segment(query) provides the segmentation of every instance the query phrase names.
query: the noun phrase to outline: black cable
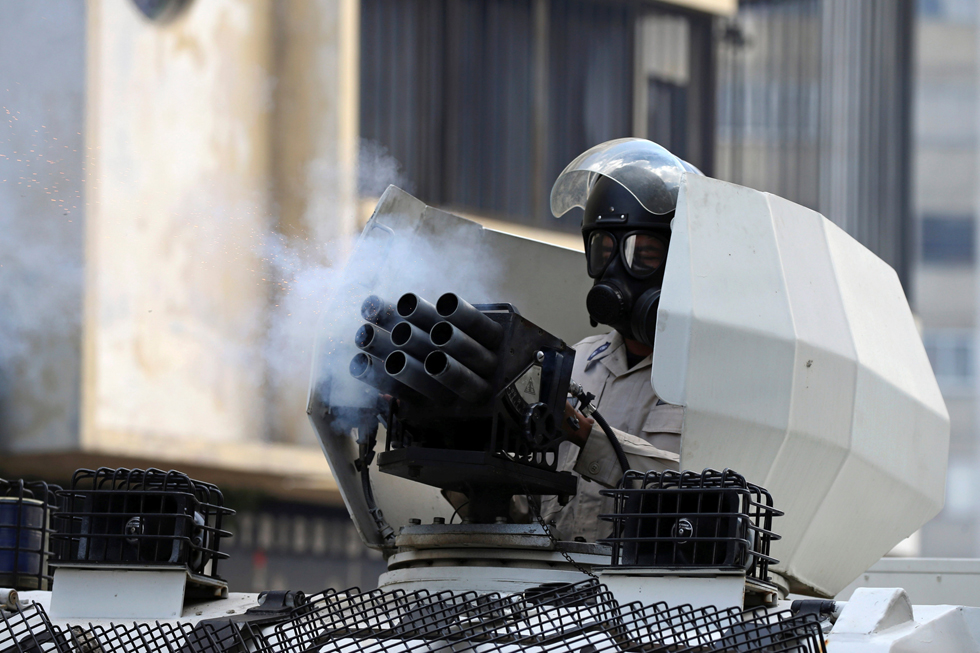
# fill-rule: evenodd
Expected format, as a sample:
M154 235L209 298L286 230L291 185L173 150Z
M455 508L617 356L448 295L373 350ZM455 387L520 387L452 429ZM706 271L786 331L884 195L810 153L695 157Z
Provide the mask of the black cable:
M625 453L618 439L610 426L596 409L590 414L606 435L615 452L624 475L630 468L630 466Z
M362 490L368 510L382 538L382 546L386 545L390 546L394 541L395 535L394 531L384 518L381 509L378 507L374 497L369 474L369 456L362 456L360 475L362 483Z
M370 479L369 467L375 455L374 451L376 444L378 428L377 416L371 411L363 411L364 420L359 427L363 430L364 441L359 446L359 467L362 490L367 508L382 538L382 546L391 545L394 541L395 535L394 531L384 518L381 510L376 503Z

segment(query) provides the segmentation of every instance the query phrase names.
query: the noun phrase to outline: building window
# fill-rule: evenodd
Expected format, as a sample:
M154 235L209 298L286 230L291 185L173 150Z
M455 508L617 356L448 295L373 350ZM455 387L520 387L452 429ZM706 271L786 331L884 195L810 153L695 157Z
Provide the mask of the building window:
M961 23L972 23L976 21L978 11L976 0L917 0L917 11L920 17L930 19Z
M687 85L661 79L651 76L648 80L648 107L647 126L649 139L660 144L681 158L688 159L687 148L686 116L687 112Z
M425 202L552 229L579 230L576 213L561 222L552 219L549 208L550 187L569 161L590 147L610 139L647 134L662 140L709 174L713 144L712 18L691 12L668 14L639 3L596 0L361 0L360 126L362 139L379 145L401 164L412 192ZM639 24L650 42L639 55L636 41ZM652 37L676 32L681 36L667 43ZM637 57L641 58L644 75L637 75ZM371 185L361 180L365 193Z
M976 468L973 464L959 460L954 460L949 463L947 473L945 515L953 519L962 519L971 517L976 511L978 486Z
M972 216L933 216L927 215L921 219L921 260L926 263L942 265L972 265L974 261L974 220Z
M975 334L973 330L965 329L932 329L926 331L923 336L925 348L934 372L941 386L945 388L963 388L972 387L975 367L974 362Z
M664 10L662 6L652 6L642 13L638 21L636 56L637 85L634 101L636 134L661 144L673 153L711 174L714 164L715 129L714 84L715 76L713 26L710 17L673 13Z

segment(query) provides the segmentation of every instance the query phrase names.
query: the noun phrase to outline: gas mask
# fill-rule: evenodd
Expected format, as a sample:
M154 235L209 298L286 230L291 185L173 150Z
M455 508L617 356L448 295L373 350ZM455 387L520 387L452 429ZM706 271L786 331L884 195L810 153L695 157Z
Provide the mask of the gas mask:
M587 308L594 327L598 322L610 326L626 337L652 347L655 335L656 318L661 290L669 236L652 230L615 231L598 228L588 235L587 252L589 275L596 280L586 299Z
M596 280L585 301L593 325L599 323L611 326L625 337L652 347L655 336L656 319L669 241L669 221L673 214L659 216L647 211L627 189L613 179L601 177L594 183L586 203L583 221L583 232L589 276Z

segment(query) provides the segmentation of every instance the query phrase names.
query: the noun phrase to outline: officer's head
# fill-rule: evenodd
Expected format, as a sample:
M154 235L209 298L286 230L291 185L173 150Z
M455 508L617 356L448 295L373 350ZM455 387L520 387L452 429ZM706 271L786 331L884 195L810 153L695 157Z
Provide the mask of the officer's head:
M685 172L701 173L655 143L641 139L620 139L597 145L576 158L557 179L551 194L552 211L558 217L577 205L584 208L582 228L589 275L595 280L586 300L592 322L607 324L629 338L652 346L655 334L656 317L670 237L670 223L674 216L681 175Z

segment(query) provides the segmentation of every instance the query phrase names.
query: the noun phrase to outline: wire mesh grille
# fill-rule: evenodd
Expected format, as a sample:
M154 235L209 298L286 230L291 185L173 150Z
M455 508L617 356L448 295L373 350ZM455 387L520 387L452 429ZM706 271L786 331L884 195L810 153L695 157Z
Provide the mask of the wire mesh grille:
M140 623L124 625L53 626L38 603L13 612L0 611L0 652L11 653L54 651L69 653L148 653L161 650L172 653L264 653L430 651L554 651L602 653L615 651L670 652L697 651L825 653L823 636L817 615L715 608L669 607L664 603L619 605L604 586L593 580L577 584L544 586L513 595L440 592L326 590L292 611L280 623L261 632L244 621L217 620L197 623Z
M269 650L263 639L244 624L227 623L223 625L179 623L138 623L130 625L90 626L86 628L74 626L67 629L66 639L71 645L67 650L72 652L89 651L96 653L152 653L165 651L175 653L245 653L250 651L264 653Z
M23 605L18 611L0 610L0 653L40 653L45 652L70 653L238 653L266 653L270 651L264 638L245 623L226 622L218 624L210 623L191 624L187 622L141 623L98 625L72 625L61 627L53 625L39 603Z
M0 652L7 653L18 653L37 652L51 650L65 650L59 646L58 638L61 633L51 623L43 609L38 603L27 605L16 611L8 611L0 607Z
M785 613L743 612L737 609L695 608L688 606L669 608L664 602L646 606L636 603L620 606L605 587L593 580L579 584L536 588L517 595L384 591L360 592L356 589L340 592L330 590L314 596L287 621L276 626L269 636L270 649L278 653L320 652L443 651L588 651L595 653L610 651L773 651L824 652L823 636L816 616Z
M47 590L51 588L52 579L48 564L51 552L52 514L57 508L57 493L61 488L40 481L8 480L0 479L0 586L23 590Z
M730 470L719 471L707 469L702 472L626 472L619 488L600 492L614 498L615 514L600 517L613 523L612 537L601 541L612 545L612 565L624 567L691 567L745 570L748 576L763 582L769 582L768 567L778 561L769 555L771 541L781 539L772 530L772 518L784 514L774 508L771 495L763 488L746 482L742 476Z
M223 497L217 486L192 479L177 471L101 468L95 471L84 469L74 472L70 489L62 491L62 511L57 516L58 561L62 562L155 565L184 565L192 573L218 579L218 561L229 557L219 549L221 539L232 536L230 532L222 529L222 518L235 513L223 505Z

